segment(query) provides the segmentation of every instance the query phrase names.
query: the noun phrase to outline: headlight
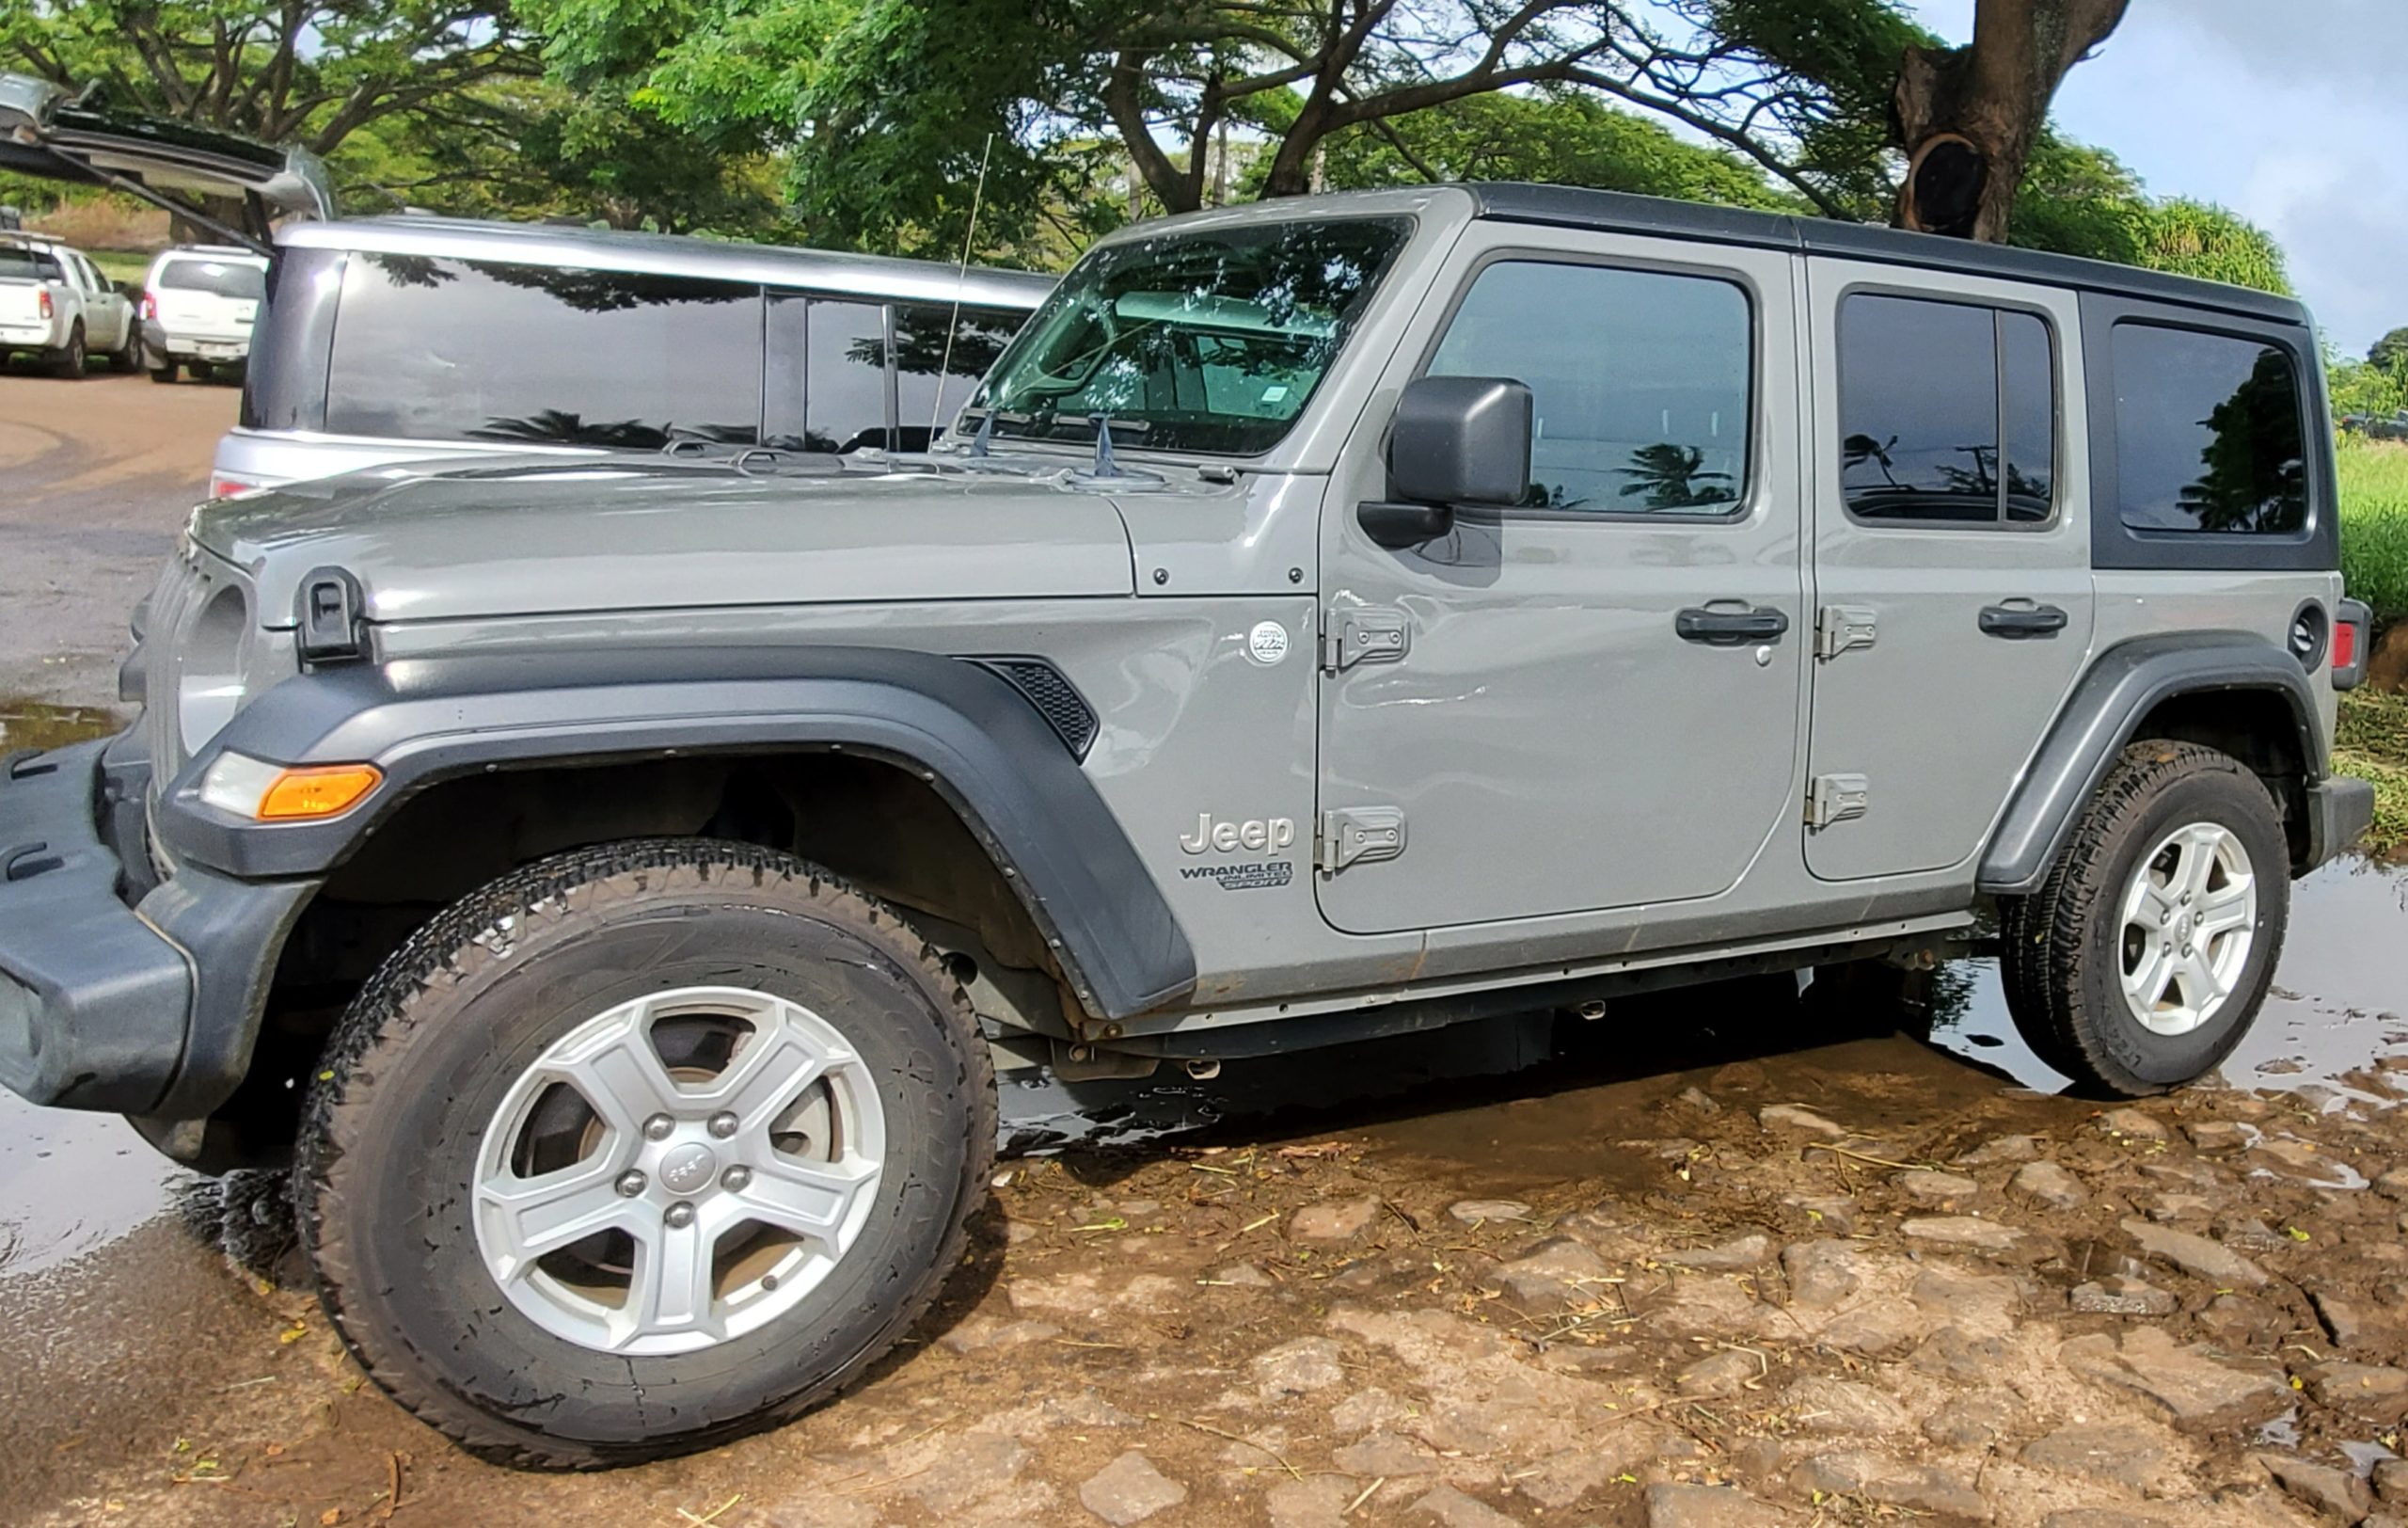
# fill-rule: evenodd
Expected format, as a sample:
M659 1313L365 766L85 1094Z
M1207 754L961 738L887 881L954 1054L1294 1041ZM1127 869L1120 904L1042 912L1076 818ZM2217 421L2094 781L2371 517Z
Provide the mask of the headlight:
M235 817L262 821L316 820L334 817L350 810L381 784L381 771L367 763L292 768L228 751L220 755L204 774L198 792L201 803Z

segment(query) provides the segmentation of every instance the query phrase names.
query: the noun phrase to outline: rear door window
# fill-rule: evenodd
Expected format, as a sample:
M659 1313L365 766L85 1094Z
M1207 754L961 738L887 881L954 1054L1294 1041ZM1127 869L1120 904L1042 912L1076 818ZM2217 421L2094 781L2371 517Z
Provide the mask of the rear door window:
M1863 521L1985 526L2046 522L2053 509L2057 408L2053 350L2048 325L2036 314L1969 304L1856 293L1844 298L1838 318L1842 493L1849 514Z
M357 252L347 261L328 375L327 431L373 437L656 450L681 438L750 445L758 439L761 412L762 299L757 286L677 277Z
M2291 535L2308 529L2307 456L2299 372L2287 351L2262 342L2161 325L2125 322L2113 329L2118 511L2124 526L2138 531Z
M258 300L265 295L265 272L259 267L246 263L177 259L164 265L156 282L163 289L196 292L240 300Z

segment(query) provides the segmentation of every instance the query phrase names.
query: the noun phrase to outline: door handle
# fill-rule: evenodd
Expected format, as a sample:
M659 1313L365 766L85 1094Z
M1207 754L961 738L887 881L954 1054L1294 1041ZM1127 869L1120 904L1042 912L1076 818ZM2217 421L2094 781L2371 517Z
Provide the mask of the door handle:
M2026 602L2010 602L2005 604L1984 607L1978 616L1979 629L1986 634L2011 640L2052 637L2068 625L2067 613L2061 608Z
M1676 633L1684 640L1708 645L1733 646L1779 641L1789 628L1789 617L1781 611L1766 608L1741 610L1691 607L1678 611L1675 622Z

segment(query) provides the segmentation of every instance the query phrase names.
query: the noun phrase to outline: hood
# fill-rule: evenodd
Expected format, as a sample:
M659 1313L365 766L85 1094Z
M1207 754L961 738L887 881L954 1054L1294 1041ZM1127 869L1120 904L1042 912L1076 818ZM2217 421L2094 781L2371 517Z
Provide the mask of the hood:
M193 542L250 574L264 625L293 625L294 593L310 571L340 565L360 581L369 619L378 622L732 606L1127 596L1133 592L1132 549L1121 517L1109 498L1054 476L846 470L820 475L744 476L725 468L665 462L567 463L554 457L439 470L389 467L214 501L196 508L187 529Z

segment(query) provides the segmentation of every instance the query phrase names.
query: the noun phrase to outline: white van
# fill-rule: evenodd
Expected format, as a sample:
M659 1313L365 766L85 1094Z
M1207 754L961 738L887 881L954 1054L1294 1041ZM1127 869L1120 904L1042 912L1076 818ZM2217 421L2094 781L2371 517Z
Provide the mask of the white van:
M147 273L140 311L143 349L152 381L171 384L182 368L237 373L248 358L254 322L264 294L268 259L230 245L178 247L159 255Z

